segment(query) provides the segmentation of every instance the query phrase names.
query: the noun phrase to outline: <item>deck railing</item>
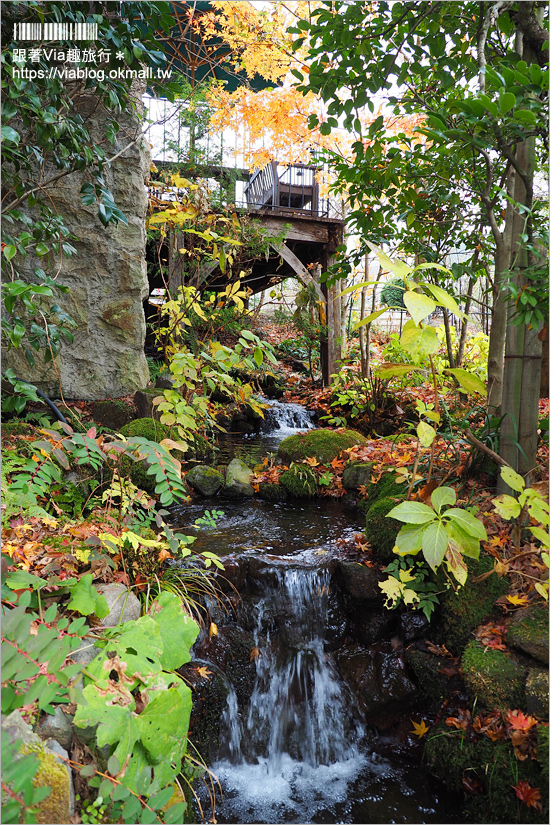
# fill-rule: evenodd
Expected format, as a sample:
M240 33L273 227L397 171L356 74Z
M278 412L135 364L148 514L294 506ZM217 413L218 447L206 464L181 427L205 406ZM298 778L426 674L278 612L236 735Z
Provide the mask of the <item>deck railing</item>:
M252 175L248 183L244 188L244 197L248 208L256 210L290 210L296 213L304 213L327 217L329 208L328 202L321 201L319 194L319 187L316 176L320 168L303 164L282 164L272 161Z

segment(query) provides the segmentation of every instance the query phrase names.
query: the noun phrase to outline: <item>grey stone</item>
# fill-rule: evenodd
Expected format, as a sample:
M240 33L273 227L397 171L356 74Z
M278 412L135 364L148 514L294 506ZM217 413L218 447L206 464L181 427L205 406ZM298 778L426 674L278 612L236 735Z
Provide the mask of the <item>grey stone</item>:
M206 465L197 465L186 474L185 479L188 485L194 490L204 496L214 496L220 491L224 484L224 479L223 474L213 467Z
M254 496L254 491L250 480L253 474L251 470L239 459L235 458L229 464L227 468L225 486L223 491L226 496L233 497Z
M381 601L382 593L378 585L382 578L382 576L378 571L355 562L340 562L338 568L341 578L341 585L345 592L357 599L364 599Z
M130 403L119 400L105 399L107 400L97 401L93 404L92 418L99 425L113 430L118 431L136 417L134 405Z
M11 742L21 741L22 744L29 745L38 745L41 741L40 737L32 731L31 727L25 721L18 710L14 710L9 716L3 718L1 725L3 735L7 736Z
M158 407L153 404L154 398L162 396L162 392L158 389L146 390L138 390L134 395L134 403L136 410L137 418L152 418L159 421L161 413L159 412Z
M369 486L372 474L373 462L348 462L344 470L342 478L342 483L346 490L356 490L363 486Z
M54 711L53 715L46 714L41 720L38 726L37 731L40 737L45 740L50 739L56 740L60 745L66 748L70 747L73 736L72 716L64 713L61 706L57 706Z
M533 714L545 720L549 719L549 675L548 670L533 668L528 670L525 687L526 705L526 709L528 713Z
M363 604L352 614L354 635L361 644L370 645L381 641L389 636L394 628L396 619L395 612L379 607L374 610L367 610Z
M102 627L113 627L122 622L133 620L137 620L141 614L141 605L138 598L122 584L110 584L98 585L96 589L106 598L109 609L109 614L100 620Z
M426 630L429 624L428 620L424 614L416 611L402 613L399 619L399 634L407 643L422 636Z
M69 288L69 292L55 297L76 323L73 344L62 346L53 366L38 358L33 368L28 365L21 348L5 352L5 365L32 382L51 397L58 397L60 374L62 391L69 397L90 400L124 397L147 385L149 373L144 351L145 325L143 302L149 291L145 261L147 194L144 183L150 169L150 151L146 136L139 137L141 130L141 88L134 88L135 110L116 116L121 127L109 152L120 157L102 170L104 181L128 222L103 226L98 217L96 204L87 206L81 203L80 188L89 178L89 171L75 172L62 178L47 187L47 204L62 216L77 253L61 261L56 282ZM97 104L95 91L83 89L76 104L94 139L103 141L109 112ZM30 254L20 263L21 278L35 282L34 268L43 266L44 261ZM58 170L48 168L43 171L46 179L53 176ZM31 218L36 217L32 208L27 210Z
M84 668L98 655L102 652L100 649L83 638L81 647L71 653L71 657L75 663L81 664Z

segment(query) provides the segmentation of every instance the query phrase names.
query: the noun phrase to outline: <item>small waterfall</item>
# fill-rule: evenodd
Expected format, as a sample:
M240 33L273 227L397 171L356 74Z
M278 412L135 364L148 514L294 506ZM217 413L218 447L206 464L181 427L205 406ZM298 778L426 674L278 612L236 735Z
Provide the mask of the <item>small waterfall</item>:
M299 431L313 428L312 413L299 404L274 401L268 401L269 406L264 411L264 420L262 426L263 432L270 432L280 430L295 430Z
M222 759L211 767L224 787L223 822L259 822L308 821L312 811L338 799L345 799L347 787L365 764L367 758L359 753L358 742L364 731L350 711L351 705L329 657L325 654L323 641L330 576L328 570L307 568L275 569L275 583L258 604L255 633L256 682L247 708L238 708L235 692L230 692L224 716L225 731L222 737Z

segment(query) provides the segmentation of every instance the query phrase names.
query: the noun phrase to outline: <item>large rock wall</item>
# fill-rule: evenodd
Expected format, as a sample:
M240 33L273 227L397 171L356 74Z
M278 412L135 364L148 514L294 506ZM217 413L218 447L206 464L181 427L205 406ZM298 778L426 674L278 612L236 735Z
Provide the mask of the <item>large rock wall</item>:
M89 121L92 132L105 147L108 156L114 156L126 146L132 144L104 173L105 183L128 221L128 227L121 223L104 227L97 216L97 206L85 206L81 204L80 187L91 178L85 173L75 172L63 178L48 190L52 203L77 241L72 241L78 253L63 261L57 281L70 287L70 293L59 296L58 301L77 323L72 344L64 344L54 366L45 365L40 356L32 369L19 350L5 354L4 367L12 366L18 376L35 383L48 394L59 397L59 383L66 399L92 400L125 396L146 385L149 377L147 363L144 355L145 325L143 301L148 293L145 255L147 195L144 183L150 168L149 144L142 134L140 96L136 94L136 110L131 115L119 116L120 129L114 146L105 142L106 111L90 98L82 105L82 116ZM51 275L56 274L56 262L28 260L25 266L29 274L40 265Z

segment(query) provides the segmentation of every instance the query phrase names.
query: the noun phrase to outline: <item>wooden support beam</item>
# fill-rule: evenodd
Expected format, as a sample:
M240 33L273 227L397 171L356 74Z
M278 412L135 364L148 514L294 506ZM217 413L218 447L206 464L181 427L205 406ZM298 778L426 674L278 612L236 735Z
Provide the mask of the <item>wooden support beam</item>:
M293 270L302 284L306 285L313 285L317 294L319 300L325 304L325 296L320 286L311 275L305 266L290 248L284 243L281 244L272 244L273 248Z
M295 240L307 242L325 244L329 242L329 233L330 223L317 219L302 219L298 216L288 215L277 215L263 212L259 213L249 212L250 217L254 220L261 220L262 227L269 233L276 235L281 233L285 226L291 226L286 236L287 240Z

